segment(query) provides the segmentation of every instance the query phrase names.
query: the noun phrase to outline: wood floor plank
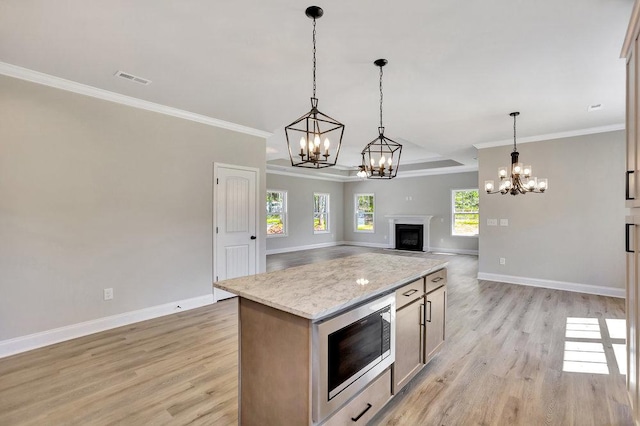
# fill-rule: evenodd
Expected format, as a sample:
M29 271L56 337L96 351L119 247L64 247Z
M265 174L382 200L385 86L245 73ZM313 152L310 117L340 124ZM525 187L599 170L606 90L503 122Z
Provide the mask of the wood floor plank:
M621 342L610 337L605 318L624 319L624 300L477 280L477 257L400 252L358 247L339 246L328 248L267 256L267 269L274 270L371 251L417 257L425 256L449 261L448 284L447 339L441 352L371 423L383 425L632 425L624 381L612 350L612 344ZM237 425L238 375L237 300L231 299L213 305L99 333L0 360L0 425ZM567 341L601 344L609 374L580 373L564 371ZM567 318L595 319L601 338L591 339L567 337Z

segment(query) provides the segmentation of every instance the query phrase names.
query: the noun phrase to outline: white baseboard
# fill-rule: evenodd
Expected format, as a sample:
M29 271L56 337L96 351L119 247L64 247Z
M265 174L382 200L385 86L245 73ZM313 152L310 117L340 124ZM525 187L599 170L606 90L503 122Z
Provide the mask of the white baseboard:
M330 247L336 246L345 244L343 242L339 242L333 241L335 242L321 243L301 246L291 247L279 249L270 249L266 250L266 255L285 253L305 250L321 248Z
M625 298L625 289L621 288L615 288L585 284L567 282L533 278L506 275L489 273L478 272L477 276L478 280L484 280L537 287L560 290L613 297L621 298Z
M0 341L0 358L80 337L126 325L163 316L212 304L214 302L213 294L201 296L115 315L66 326L32 334L11 339Z
M472 255L478 256L478 250L462 249L458 249L431 247L430 250L431 253L451 253L455 254Z
M390 244L382 243L373 243L363 242L349 241L345 241L341 243L344 245L359 246L365 247L380 248L393 248L388 245Z
M478 255L478 250L457 249L430 247L429 253L439 252L442 253L449 253L471 255ZM368 247L389 249L393 249L393 247L390 247L389 244L381 243L373 243L361 242L349 241L345 241L340 244L348 245Z

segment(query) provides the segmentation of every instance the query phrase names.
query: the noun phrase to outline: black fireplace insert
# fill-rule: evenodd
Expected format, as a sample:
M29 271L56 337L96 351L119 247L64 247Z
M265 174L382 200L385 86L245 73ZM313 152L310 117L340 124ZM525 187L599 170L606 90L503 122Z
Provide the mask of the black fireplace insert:
M423 224L395 224L395 248L401 250L423 251Z

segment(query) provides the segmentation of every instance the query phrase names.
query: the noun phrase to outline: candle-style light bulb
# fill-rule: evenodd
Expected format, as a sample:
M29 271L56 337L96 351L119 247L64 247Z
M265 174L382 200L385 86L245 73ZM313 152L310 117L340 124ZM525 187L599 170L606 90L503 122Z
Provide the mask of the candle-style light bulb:
M328 155L329 153L330 142L328 138L325 138L324 145L325 151L325 155L329 156Z
M513 165L513 174L517 174L517 175L521 174L523 168L521 163L517 163Z
M301 137L300 142L300 155L304 155L304 149L306 145L306 141L304 137Z
M315 147L319 147L320 145L320 139L319 135L316 134L314 138L314 145Z
M500 178L505 178L507 175L507 169L504 167L500 167L498 173Z
M372 169L375 164L375 162L373 158L370 159L370 160L371 165Z
M383 167L385 162L385 158L384 155L382 155L379 161L379 166L382 167Z
M545 177L544 179L539 179L538 182L538 187L541 192L544 192L548 187L548 181Z
M489 192L493 191L494 187L494 183L493 180L487 180L489 181L485 181L485 191Z

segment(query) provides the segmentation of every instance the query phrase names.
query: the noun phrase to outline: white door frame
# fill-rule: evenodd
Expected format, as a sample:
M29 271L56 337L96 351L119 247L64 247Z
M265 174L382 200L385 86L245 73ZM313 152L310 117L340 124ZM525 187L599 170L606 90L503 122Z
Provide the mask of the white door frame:
M217 235L215 231L217 222L216 211L216 203L218 199L218 185L216 184L218 177L218 168L224 168L255 172L256 176L256 207L255 211L256 235L258 238L256 242L255 258L256 272L260 271L260 245L259 241L263 237L261 233L260 208L264 203L260 204L260 197L261 193L260 186L260 169L258 168L213 162L213 188L212 211L213 211L212 220L212 283L216 283L217 259L216 252L218 241ZM217 302L214 293L214 303ZM212 286L212 293L214 292Z

